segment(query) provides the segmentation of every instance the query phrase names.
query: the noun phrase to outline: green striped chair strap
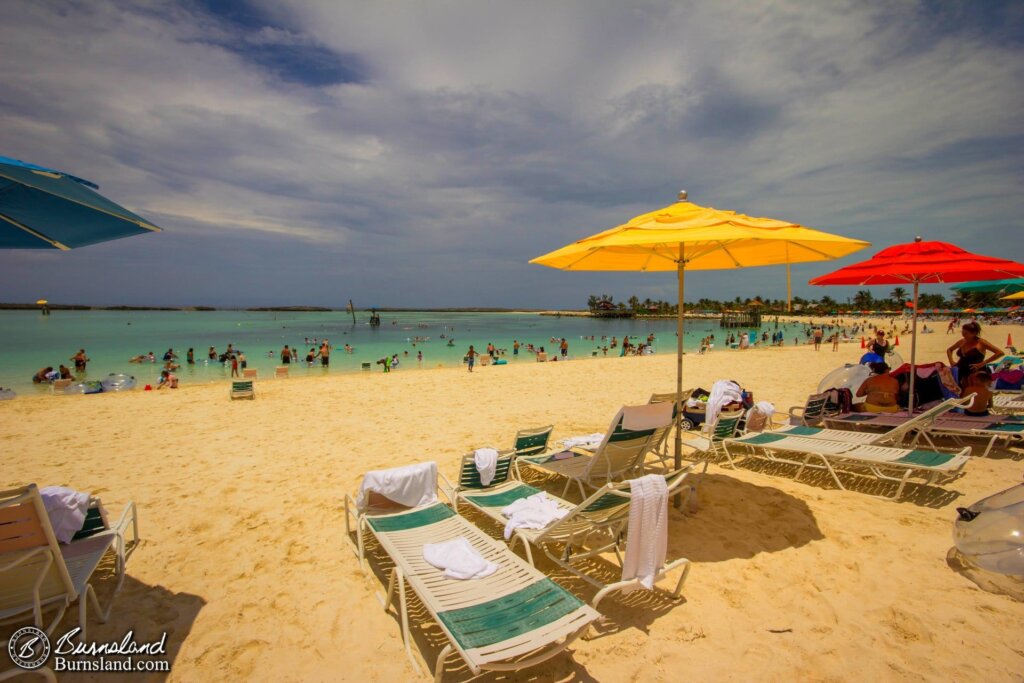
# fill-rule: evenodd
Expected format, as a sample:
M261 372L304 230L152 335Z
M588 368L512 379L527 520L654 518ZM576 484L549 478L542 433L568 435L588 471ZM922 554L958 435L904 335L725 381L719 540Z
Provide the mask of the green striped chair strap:
M591 512L602 512L610 508L628 506L629 504L629 498L611 493L607 493L593 501L580 511L584 514Z
M552 430L549 429L543 432L518 436L515 441L514 450L517 455L531 455L543 452L547 447Z
M253 381L233 381L233 391L247 391L252 390L253 386Z
M73 536L72 541L79 540L94 535L107 529L104 523L98 507L92 507L87 510L86 516L82 528Z
M582 607L582 602L550 579L544 578L514 593L468 607L440 612L438 617L461 648L465 650L487 646L523 635L558 620Z
M516 501L530 496L540 492L540 489L524 484L522 484L499 493L491 494L467 494L462 497L481 507L486 507L490 508L499 507L504 507Z
M952 460L955 456L950 454L924 450L914 450L898 459L894 462L905 464L917 465L925 467L934 467L943 465Z
M441 503L437 503L429 507L407 513L380 517L367 517L367 522L375 532L388 533L406 530L430 525L442 521L455 515L452 509Z
M479 472L476 467L474 459L470 457L465 458L462 463L459 482L461 488L468 489L484 489L505 483L508 479L514 455L507 456L502 456L498 458L494 477L488 486L484 486L480 479Z
M734 436L740 419L742 415L737 415L733 417L724 417L720 415L717 420L713 431L712 440L717 441L726 438L730 438Z

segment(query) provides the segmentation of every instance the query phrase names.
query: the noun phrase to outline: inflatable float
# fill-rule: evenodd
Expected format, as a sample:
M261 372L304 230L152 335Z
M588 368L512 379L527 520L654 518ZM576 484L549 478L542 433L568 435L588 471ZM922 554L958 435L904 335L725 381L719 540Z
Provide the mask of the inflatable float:
M833 388L848 388L854 395L863 382L872 374L870 369L867 365L857 364L856 365L848 364L830 372L819 382L817 390L820 393Z
M126 374L112 373L101 381L103 391L112 392L124 391L134 389L136 385L136 381L135 377Z
M103 390L103 384L99 381L86 381L67 386L64 390L64 393L68 395L81 394L92 394L101 393Z
M954 542L958 551L972 563L983 569L1005 575L1024 576L1024 483L983 499L966 508L957 508L958 518L954 523Z

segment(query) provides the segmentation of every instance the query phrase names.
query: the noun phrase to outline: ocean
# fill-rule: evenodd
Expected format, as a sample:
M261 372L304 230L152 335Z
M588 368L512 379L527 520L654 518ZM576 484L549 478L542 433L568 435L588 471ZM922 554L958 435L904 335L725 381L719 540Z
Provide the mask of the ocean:
M346 312L256 312L220 311L54 311L47 317L36 311L0 311L0 386L26 395L49 392L48 385L33 385L30 377L42 367L64 364L74 370L70 357L83 347L90 359L85 376L77 379L99 380L114 372L136 376L139 386L157 383L163 355L170 347L179 357L181 368L175 372L183 384L229 379L231 368L207 358L211 345L220 355L229 344L245 352L249 368L255 368L261 377L272 377L284 344L299 350L303 359L313 344L326 338L334 348L329 368L292 363L291 375L362 371L362 363L371 363L371 372L382 372L378 359L398 353L400 370L459 366L470 344L483 354L488 342L508 351L504 357L511 363L535 361L526 350L527 343L545 347L549 355L558 348L550 339L567 338L570 359L591 358L614 338L620 341L626 335L639 342L654 334L657 353L675 353L675 319L602 319L517 313L384 312L380 327L370 327L368 313L358 311L356 324ZM695 351L704 335L715 334L719 349L730 332L719 327L717 319L686 319L685 349ZM788 343L805 329L801 324L781 325ZM130 358L153 351L158 362L129 363ZM193 347L196 365L185 364L186 350ZM512 356L512 344L517 338L523 348L517 358ZM776 329L773 318L762 329L770 333ZM344 352L345 343L353 347L353 353ZM416 360L422 350L422 364ZM607 352L618 355L619 348Z

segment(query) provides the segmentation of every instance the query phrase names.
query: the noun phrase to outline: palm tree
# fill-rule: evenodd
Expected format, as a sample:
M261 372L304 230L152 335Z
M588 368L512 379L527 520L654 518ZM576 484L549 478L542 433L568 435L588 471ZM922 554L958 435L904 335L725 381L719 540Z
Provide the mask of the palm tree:
M853 299L853 305L857 308L863 310L869 310L873 309L875 303L874 298L870 291L866 290L859 290Z
M902 307L907 299L907 292L904 288L900 287L895 287L890 294L890 298L895 301L898 307Z
M594 311L597 307L599 300L596 295L589 295L587 302L587 306L590 311Z
M630 309L635 312L639 309L640 305L640 301L637 296L634 295L629 298L628 304Z

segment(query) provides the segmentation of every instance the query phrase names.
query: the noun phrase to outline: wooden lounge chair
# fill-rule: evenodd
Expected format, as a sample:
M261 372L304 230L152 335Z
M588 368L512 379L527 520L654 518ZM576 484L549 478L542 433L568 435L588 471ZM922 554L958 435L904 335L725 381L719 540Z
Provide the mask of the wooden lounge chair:
M766 432L723 440L723 448L729 465L735 468L734 452L743 452L750 457L799 466L794 479L799 478L805 468L825 470L841 490L846 488L838 476L840 472L897 482L898 486L890 499L898 500L907 484L915 477L925 485L940 484L958 477L969 459L970 448L965 448L956 453L947 453L930 450L899 448L790 435L784 433Z
M126 561L138 539L135 504L128 505L115 527L108 526L96 506L91 508L83 528L69 544L58 544L37 486L33 484L22 488L0 492L0 620L11 621L30 615L34 626L51 634L70 605L77 601L79 605L79 638L84 641L87 634L87 605L91 604L99 622L106 622L112 609L112 603L124 583ZM101 607L90 581L100 562L108 552L114 553L117 581L111 601L105 608ZM57 610L48 625L44 626L43 613L51 609ZM134 534L130 544L125 536L130 528Z
M289 366L280 366L275 368L275 379L287 379L289 376Z
M250 399L255 399L254 380L233 380L230 393L230 397L232 400L241 398Z
M567 515L541 530L518 528L514 530L509 542L511 548L522 542L529 564L534 565L532 546L540 549L550 560L599 589L591 604L596 610L601 600L610 593L639 586L636 578L606 584L581 571L574 564L610 551L614 553L621 569L625 536L629 520L631 497L629 482L606 484L582 503L573 504L555 496L547 494ZM495 479L487 487L481 483L472 454L463 457L458 486L453 486L441 475L448 489L448 494L457 510L460 503L468 505L503 526L507 521L501 510L515 501L540 493L539 489L508 477L510 454L500 455ZM674 590L667 593L674 599L678 599L689 570L689 561L684 558L665 562L658 571L656 580L660 580L676 568L684 567ZM683 482L697 465L693 465L665 476L670 496L677 492L688 492L691 488Z
M549 455L518 457L517 463L526 464L540 473L565 477L566 482L561 494L563 498L571 485L576 482L582 498L586 498L585 486L594 489L600 488L605 483L623 478L640 470L643 466L646 454L654 445L660 443L672 424L670 419L656 428L635 431L626 429L622 426L625 413L632 409L641 409L646 406L624 406L616 415L597 450L592 455L580 449L568 450Z
M434 664L435 681L441 681L445 660L455 651L475 676L486 670L521 670L552 658L582 634L601 615L513 553L507 546L492 539L441 502L396 511L395 505L357 511L351 498L346 496L346 530L351 542L364 553L364 535L374 538L393 563L386 596L378 596L387 611L396 599L406 653L417 672L421 668L413 655L406 590L409 586L449 641ZM463 581L446 578L445 573L423 560L423 545L451 540L463 536L484 559L498 565L498 571L484 578Z

